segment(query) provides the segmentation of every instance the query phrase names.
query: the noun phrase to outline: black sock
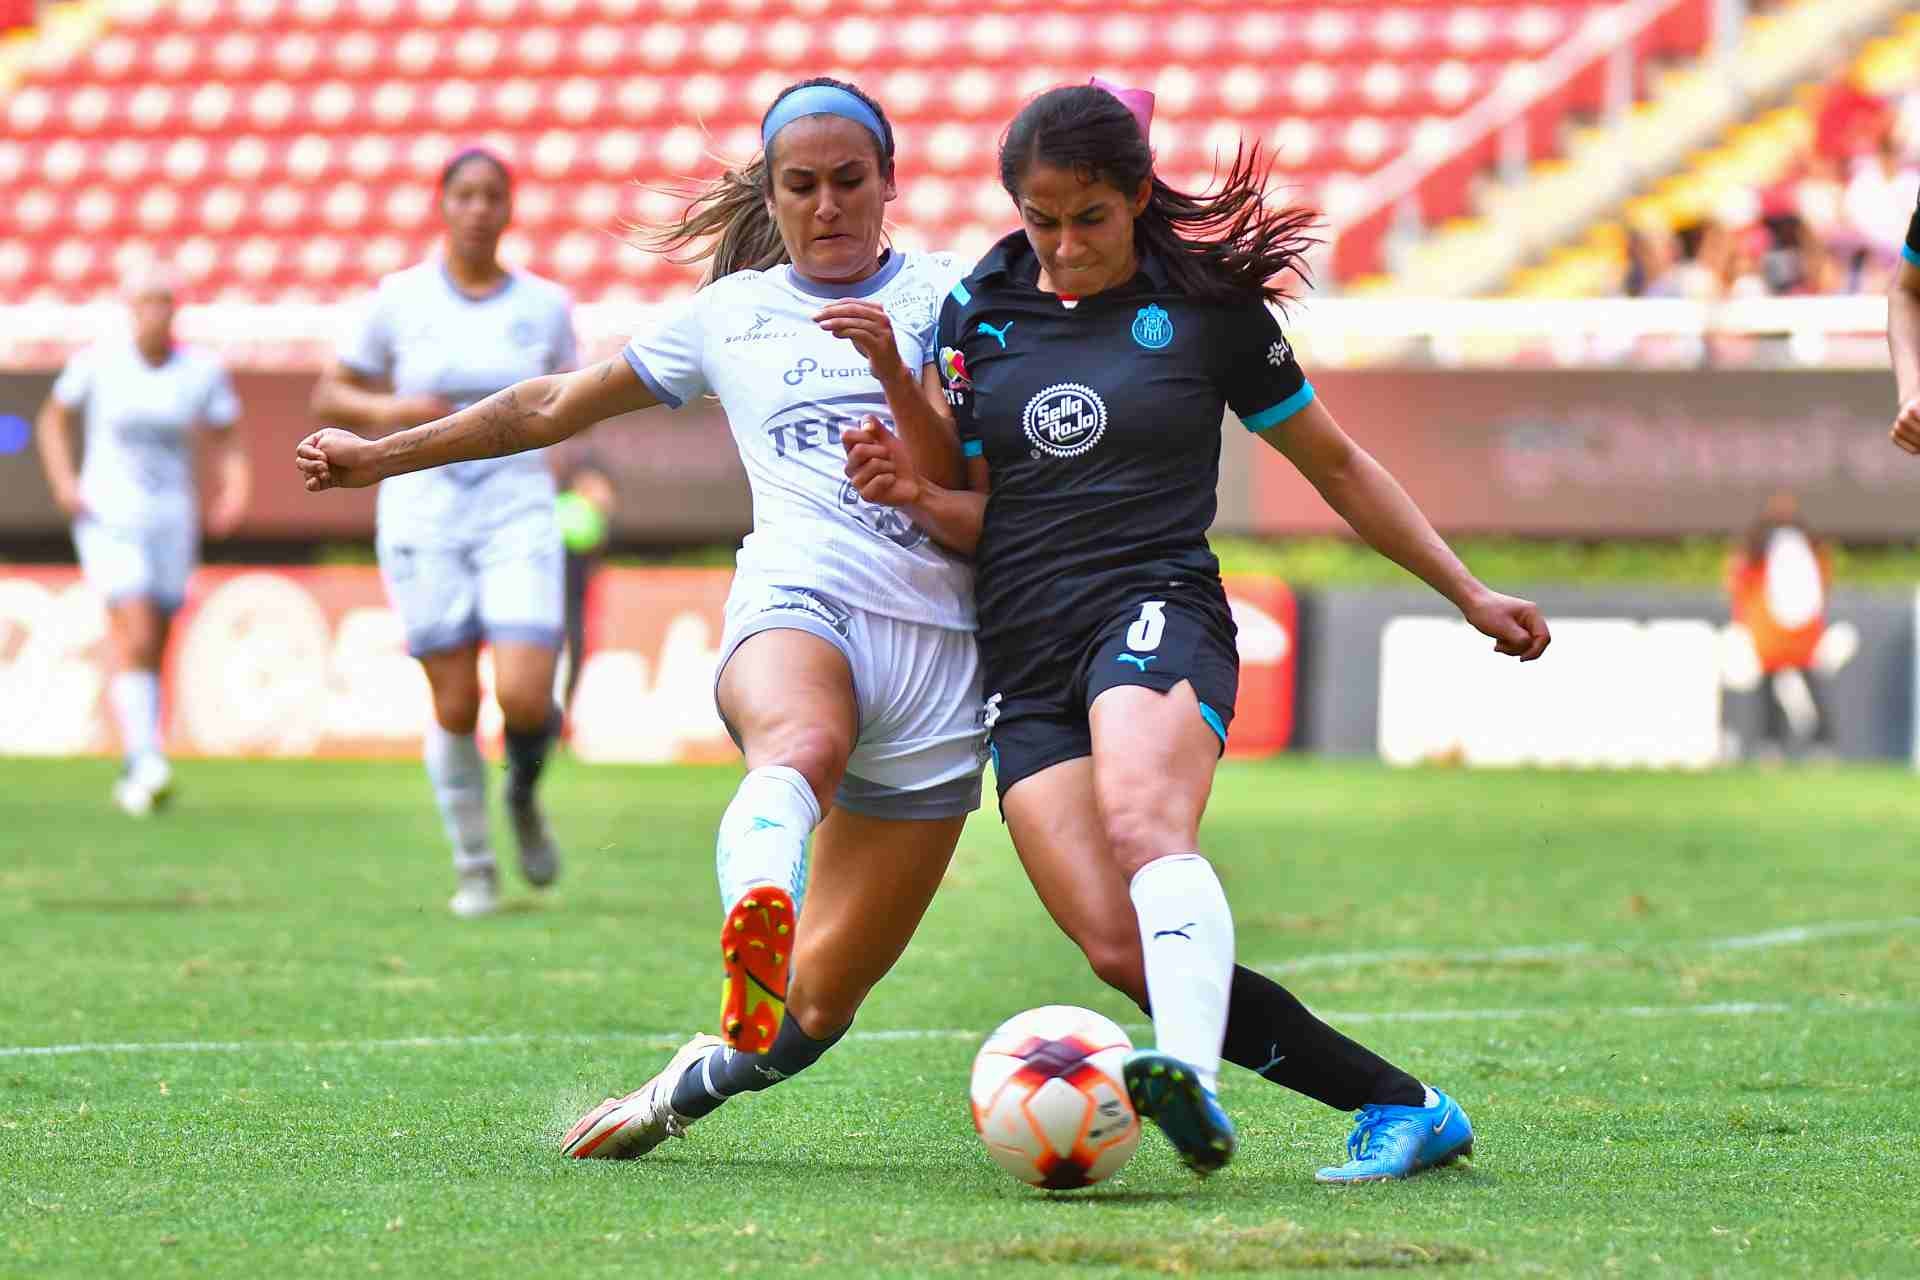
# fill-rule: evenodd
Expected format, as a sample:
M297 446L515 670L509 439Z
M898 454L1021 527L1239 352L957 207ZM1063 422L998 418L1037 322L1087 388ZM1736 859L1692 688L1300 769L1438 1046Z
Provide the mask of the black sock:
M1426 1089L1417 1079L1320 1021L1288 990L1254 970L1237 965L1233 973L1223 1054L1226 1060L1254 1071L1266 1079L1346 1112L1367 1104L1422 1106Z
M504 734L506 755L509 769L509 787L524 792L532 789L544 768L551 745L561 724L561 714L557 706L541 729L527 732L516 731L509 727Z
M688 1071L677 1085L671 1103L674 1111L689 1120L707 1115L735 1094L764 1090L808 1068L845 1035L847 1028L843 1028L824 1039L815 1040L803 1033L793 1015L786 1016L771 1048L761 1055L717 1049L701 1064Z

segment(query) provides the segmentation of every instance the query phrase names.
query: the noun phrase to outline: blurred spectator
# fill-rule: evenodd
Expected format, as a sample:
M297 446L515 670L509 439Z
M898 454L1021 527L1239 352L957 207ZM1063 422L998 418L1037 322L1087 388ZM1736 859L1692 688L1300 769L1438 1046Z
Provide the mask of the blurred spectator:
M1877 139L1885 134L1890 122L1891 113L1886 101L1854 82L1850 72L1844 71L1831 79L1823 92L1816 122L1815 148L1822 154L1844 159L1870 153Z
M1763 260L1772 243L1772 233L1762 224L1754 223L1729 236L1722 276L1722 297L1732 299L1768 296L1768 282L1763 273Z
M1920 83L1916 83L1903 92L1895 105L1892 132L1908 161L1920 161Z
M1838 245L1843 251L1851 247L1854 254L1852 287L1857 291L1874 291L1884 289L1898 260L1906 226L1914 204L1916 187L1920 185L1920 173L1903 162L1898 142L1889 128L1881 133L1871 154L1858 161L1845 193L1844 207L1847 224Z
M610 520L616 504L616 492L610 475L593 460L578 463L567 475L566 486L556 500L556 513L565 549L565 609L566 643L562 708L569 713L585 660L585 605L590 584L600 565L610 534Z
M1845 187L1841 162L1837 157L1814 150L1805 157L1798 175L1791 183L1791 209L1811 233L1823 243L1829 243L1844 224L1844 207Z
M1623 289L1628 296L1658 298L1678 296L1679 287L1674 273L1679 251L1678 239L1670 229L1657 223L1649 223L1632 230L1628 243L1628 260Z
M1720 300L1724 293L1730 244L1726 229L1717 222L1708 220L1682 232L1683 261L1674 270L1675 294L1693 301L1708 302Z
M1824 754L1832 741L1815 656L1827 629L1826 615L1830 582L1830 558L1801 517L1794 495L1775 493L1730 557L1726 582L1733 620L1748 633L1763 681L1766 712L1765 729L1755 754L1777 758L1790 745L1808 746Z
M1791 257L1791 267L1776 286L1776 292L1806 295L1829 295L1845 292L1847 285L1847 271L1827 240L1802 221L1794 218L1784 231L1786 249Z
M1709 219L1682 236L1682 245L1691 245L1691 252L1672 274L1674 285L1671 295L1702 302L1713 302L1766 295L1768 289L1761 262L1772 240L1765 226L1756 222L1733 231L1725 222Z

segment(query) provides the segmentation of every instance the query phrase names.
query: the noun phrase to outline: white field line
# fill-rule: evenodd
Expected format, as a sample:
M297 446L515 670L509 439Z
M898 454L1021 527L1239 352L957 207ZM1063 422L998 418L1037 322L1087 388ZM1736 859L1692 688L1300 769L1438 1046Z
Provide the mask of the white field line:
M0 1047L0 1060L85 1055L365 1052L534 1046L542 1048L619 1044L662 1050L677 1048L686 1040L684 1034L607 1032L587 1034L516 1034L311 1041L280 1040L232 1041L110 1042ZM1793 1004L1778 1002L1735 1002L1688 1005L1635 1005L1606 1007L1556 1006L1378 1011L1324 1011L1324 1016L1332 1023L1411 1023L1551 1019L1798 1016L1920 1013L1920 1003L1863 1001ZM987 1032L977 1030L909 1028L850 1033L848 1040L873 1043L943 1040L973 1041L984 1039ZM1147 1024L1125 1024L1130 1032L1147 1031Z
M1652 950L1744 951L1802 944L1830 938L1871 935L1920 928L1920 915L1873 921L1854 921L1790 927L1753 934L1646 944L1574 942L1475 950L1410 948L1332 953L1258 965L1270 974L1367 967L1410 961L1496 962ZM412 1050L626 1043L641 1048L676 1049L685 1038L671 1033L605 1033L544 1035L524 1033L454 1037L421 1036L378 1039L315 1041L269 1040L249 1041L94 1042L54 1045L0 1046L0 1059L106 1054L163 1054ZM1690 1005L1583 1008L1578 1006L1380 1011L1327 1011L1324 1016L1332 1022L1357 1023L1508 1021L1579 1016L1642 1018L1698 1016L1727 1017L1916 1012L1920 1004L1861 1001L1796 1005L1776 1002L1744 1002ZM851 1033L850 1039L868 1042L980 1039L986 1033L961 1029L893 1029Z
M1408 962L1497 963L1676 950L1727 952L1769 949L1843 937L1864 936L1920 929L1920 915L1878 920L1836 922L1783 928L1752 934L1641 943L1579 941L1479 949L1400 948L1326 953L1258 964L1253 967L1271 975L1374 967Z

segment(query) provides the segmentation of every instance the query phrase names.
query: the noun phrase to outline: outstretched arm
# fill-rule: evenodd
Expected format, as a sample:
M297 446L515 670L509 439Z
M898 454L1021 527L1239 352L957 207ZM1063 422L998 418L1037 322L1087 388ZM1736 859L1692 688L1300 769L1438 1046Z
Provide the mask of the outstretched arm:
M373 441L332 427L309 435L296 449L296 462L311 493L334 487L364 487L384 478L462 461L502 456L555 444L604 419L653 406L660 402L623 358L616 357L583 370L528 379L448 416Z
M1327 502L1368 544L1421 579L1458 608L1469 623L1495 640L1497 652L1529 661L1540 656L1550 642L1550 633L1538 608L1530 602L1492 591L1471 574L1391 474L1342 431L1322 401L1316 399L1283 423L1258 434L1269 445L1284 455L1315 487Z
M1898 409L1891 433L1894 443L1909 454L1920 454L1920 266L1910 259L1903 259L1889 291L1888 308L1888 338L1896 381Z

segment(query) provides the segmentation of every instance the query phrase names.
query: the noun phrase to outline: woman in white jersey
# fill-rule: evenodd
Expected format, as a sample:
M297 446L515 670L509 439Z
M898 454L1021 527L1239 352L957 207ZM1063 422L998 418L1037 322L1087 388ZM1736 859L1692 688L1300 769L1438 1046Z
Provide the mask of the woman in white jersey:
M409 652L421 662L432 689L433 713L424 748L425 763L451 844L458 883L450 908L462 917L488 913L498 905L497 871L488 818L486 773L474 736L481 700L478 654L483 639L492 649L496 696L503 712L508 770L506 794L523 875L536 888L553 883L559 856L534 789L560 721L553 699L556 658L564 630L562 542L554 516L555 486L545 456L534 452L394 478L382 486L377 501L377 553L388 593L403 622ZM488 151L467 149L444 166L439 204L447 235L446 254L383 278L362 322L312 395L315 418L376 434L399 431L443 416L530 377L572 370L577 361L568 294L556 284L500 264L497 247L511 215L511 180L506 164Z
M723 903L724 1041L698 1035L641 1089L593 1109L565 1139L569 1156L637 1156L736 1095L799 1073L843 1035L862 1000L901 954L945 872L967 814L978 806L983 748L969 568L896 513L861 501L842 473L841 428L867 415L884 416L918 449L947 449L956 479L962 461L930 398L937 394L933 332L938 302L962 272L950 257L903 253L883 247L883 209L894 196L892 132L879 106L852 86L821 78L787 88L762 120L763 158L712 187L661 240L684 247L711 237L709 282L689 299L668 308L620 356L574 374L532 379L451 416L371 442L338 429L313 434L296 451L308 489L365 485L393 475L548 446L610 416L715 394L725 409L752 488L756 525L738 553L715 699L750 769L719 824L717 866Z
M134 330L76 354L63 370L39 416L37 439L54 500L73 521L73 535L86 581L107 600L113 670L110 694L127 764L114 789L114 801L130 815L146 815L170 793L171 774L162 750L158 673L173 613L181 606L197 554L199 523L194 448L196 436L209 444L217 485L207 517L208 532L222 538L237 526L247 506L250 483L249 463L233 427L241 411L227 372L213 356L174 343L175 288L170 274L156 267L133 278L126 289ZM71 435L84 422L84 459L76 471Z

